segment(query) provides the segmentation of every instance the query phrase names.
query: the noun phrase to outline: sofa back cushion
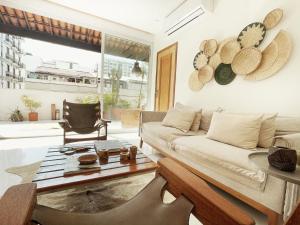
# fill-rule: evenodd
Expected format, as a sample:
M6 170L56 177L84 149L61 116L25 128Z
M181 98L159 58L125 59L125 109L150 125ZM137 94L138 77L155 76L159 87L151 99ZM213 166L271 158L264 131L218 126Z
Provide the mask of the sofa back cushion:
M274 136L275 136L276 126L276 120L277 114L265 114L263 117L262 124L261 122L261 127L259 136L258 147L267 148L268 148L272 145Z
M208 129L207 137L211 139L225 143L242 148L249 149L255 149L258 143L260 130L262 121L262 115L249 115L231 114L214 112L213 115L209 130Z
M199 130L200 129L200 125L202 113L202 109L195 109L192 107L185 105L182 104L178 102L175 105L175 109L176 109L183 112L188 111L190 111L195 112L195 116L191 126L190 130L195 132Z
M213 110L203 109L202 112L201 120L200 125L200 129L207 131L209 130L210 125L213 115L214 112L220 112L224 111L220 108L219 108L215 110Z
M189 131L191 127L195 116L195 112L191 111L181 111L174 108L169 110L166 115L162 122L162 125L176 128L185 132L187 132Z
M275 136L288 134L299 133L300 131L300 117L279 117L281 116L277 117L275 123L276 121L276 131Z

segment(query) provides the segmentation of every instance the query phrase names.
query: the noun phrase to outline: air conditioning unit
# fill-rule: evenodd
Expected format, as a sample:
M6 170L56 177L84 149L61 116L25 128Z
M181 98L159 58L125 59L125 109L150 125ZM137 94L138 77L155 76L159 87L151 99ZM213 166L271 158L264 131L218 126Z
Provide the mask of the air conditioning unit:
M213 0L185 0L168 14L165 18L164 26L164 30L167 35L170 35L174 33L194 20L202 15L207 11L213 11Z

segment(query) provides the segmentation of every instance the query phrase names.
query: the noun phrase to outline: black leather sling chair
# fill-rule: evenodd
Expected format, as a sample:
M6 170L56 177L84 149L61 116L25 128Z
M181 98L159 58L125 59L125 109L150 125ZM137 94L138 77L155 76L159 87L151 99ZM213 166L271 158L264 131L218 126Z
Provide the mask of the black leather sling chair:
M105 120L101 118L101 106L100 102L92 104L80 104L68 102L65 99L63 102L63 121L58 123L60 124L64 131L63 138L64 136L64 144L81 141L96 140L107 140L107 126L110 122L109 120ZM83 135L84 134L90 134L97 131L97 135L93 137L75 138L67 137L67 133L72 132ZM101 129L104 129L104 134L100 134Z
M54 225L188 225L190 213L195 215L197 219L205 225L252 225L256 222L239 208L226 200L221 196L212 190L205 182L171 159L165 158L158 162L159 166L156 173L156 177L139 193L133 198L126 203L120 206L104 212L90 214L65 212L39 205L36 202L36 185L32 183L28 184L17 185L9 188L0 201L0 225L26 225L31 224ZM285 225L300 225L300 207L298 206L295 212ZM162 203L162 196L166 189L175 196L176 200L169 204Z

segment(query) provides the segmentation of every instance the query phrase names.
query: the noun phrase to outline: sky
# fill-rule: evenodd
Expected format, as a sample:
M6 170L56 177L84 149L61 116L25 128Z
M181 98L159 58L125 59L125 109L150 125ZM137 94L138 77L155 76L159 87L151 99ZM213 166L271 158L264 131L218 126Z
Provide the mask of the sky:
M24 42L22 43L22 47L25 52L30 53L35 56L41 57L43 61L59 60L77 62L80 66L92 69L94 69L96 64L101 62L101 54L95 52L74 48L47 42L35 40L27 38L24 38ZM26 60L24 63L26 64Z

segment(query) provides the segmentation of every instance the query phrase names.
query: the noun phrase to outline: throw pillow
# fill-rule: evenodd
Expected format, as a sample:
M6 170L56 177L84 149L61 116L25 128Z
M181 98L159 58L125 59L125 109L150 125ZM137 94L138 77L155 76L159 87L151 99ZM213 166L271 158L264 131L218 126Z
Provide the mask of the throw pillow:
M200 129L200 125L202 113L202 110L197 110L189 106L184 105L180 103L176 103L175 105L175 109L178 109L180 111L190 111L195 112L195 116L191 127L190 130L195 132L199 130Z
M263 118L260 130L258 145L258 146L263 148L267 148L271 147L275 134L276 128L276 120L277 114L267 115L266 113Z
M259 134L261 126L262 119L262 115L244 115L234 114L220 113L214 112L210 127L206 136L211 139L232 145L238 147L247 149L251 149L256 148L259 138Z
M185 112L177 110L178 109L170 109L167 113L165 117L162 122L162 125L176 128L185 132L188 132L190 129L193 122L195 116L195 112L189 111L185 111Z
M220 108L216 109L218 110L211 110L203 109L202 112L201 120L200 125L200 129L207 131L209 130L210 125L212 118L214 112L220 112L224 111Z

